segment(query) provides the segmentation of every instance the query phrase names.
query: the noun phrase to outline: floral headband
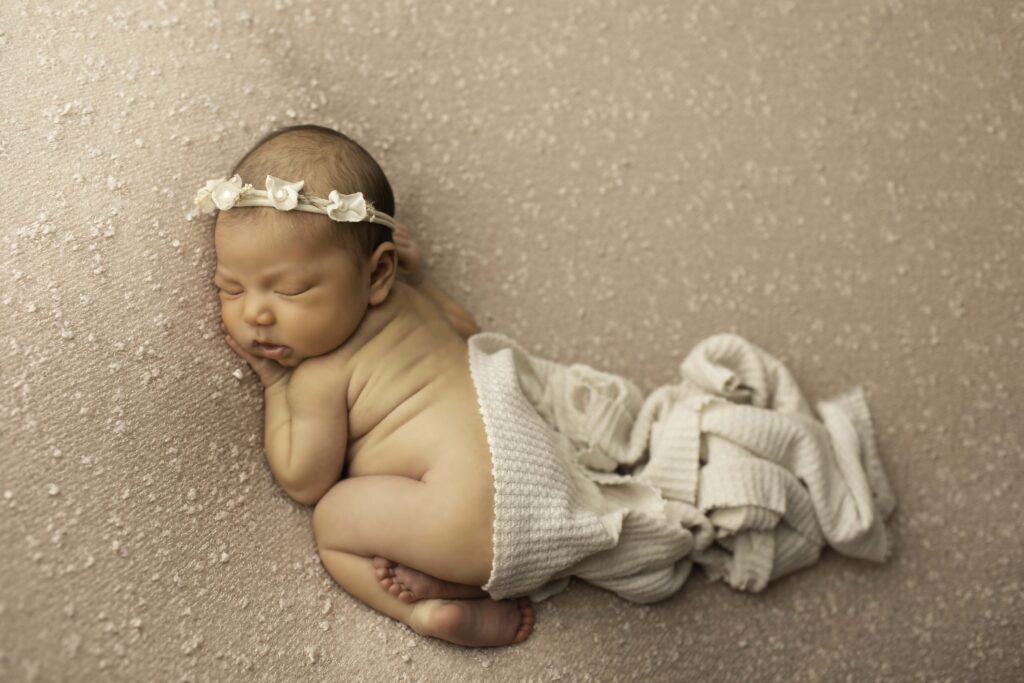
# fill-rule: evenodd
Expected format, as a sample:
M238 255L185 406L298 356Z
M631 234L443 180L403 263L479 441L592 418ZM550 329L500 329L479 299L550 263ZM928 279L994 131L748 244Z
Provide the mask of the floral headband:
M304 187L304 181L289 182L268 174L265 182L266 190L255 190L251 184L243 184L240 176L236 174L229 179L215 179L207 181L205 187L199 189L195 198L195 204L202 213L212 213L215 209L228 210L235 207L258 206L272 207L284 211L295 210L323 214L338 222L366 222L382 224L394 230L395 222L391 215L375 210L369 201L365 200L361 192L344 195L333 189L326 200L316 196L298 193Z

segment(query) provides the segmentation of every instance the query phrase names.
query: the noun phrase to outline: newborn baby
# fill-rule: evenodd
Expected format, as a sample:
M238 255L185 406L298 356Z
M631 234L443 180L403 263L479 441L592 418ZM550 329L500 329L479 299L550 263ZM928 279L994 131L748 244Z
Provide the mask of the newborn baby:
M424 278L420 252L407 229L391 222L393 194L382 169L360 145L331 129L298 125L268 135L243 157L231 174L233 181L210 182L196 197L201 209L220 208L215 227L216 271L225 341L256 372L265 389L265 450L275 480L294 501L314 506L313 529L323 566L346 591L379 612L407 624L417 633L468 646L499 646L521 642L531 634L536 614L529 598L494 601L481 589L491 572L494 489L487 439L468 364L466 339L479 331L469 312ZM233 177L268 191L263 205L244 205L254 191Z
M219 208L215 231L217 275L226 341L255 371L265 387L265 445L268 464L281 487L297 502L315 506L313 528L323 566L347 592L423 634L470 646L510 645L527 639L536 620L532 604L564 590L573 576L636 603L656 603L678 592L695 564L737 590L760 591L770 582L816 562L825 544L850 557L884 563L893 547L884 522L896 503L880 460L865 394L860 386L810 406L788 368L764 350L735 334L715 334L699 342L679 365L681 379L646 395L630 380L580 363L566 364L535 356L500 332L480 332L469 312L424 278L419 250L405 227L393 221L393 193L380 167L357 143L329 129L303 125L274 132L243 157L228 180L209 181L195 199L203 212Z

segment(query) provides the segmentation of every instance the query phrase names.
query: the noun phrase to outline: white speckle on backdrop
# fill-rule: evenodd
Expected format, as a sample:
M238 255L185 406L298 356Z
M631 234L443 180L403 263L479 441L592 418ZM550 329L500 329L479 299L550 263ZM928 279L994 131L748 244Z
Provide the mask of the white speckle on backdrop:
M1023 93L1019 85L1024 13L1018 3L839 2L465 3L168 0L144 5L13 1L0 6L0 185L5 191L0 267L4 354L0 358L0 545L0 679L478 679L716 678L751 680L1004 679L1024 668L1020 647L1023 546L1017 541L1024 470L1020 414L1024 325ZM190 206L196 186L228 169L263 133L303 121L333 126L355 137L380 161L395 189L399 218L417 229L434 278L470 309L484 329L506 332L540 355L627 375L647 390L678 379L678 364L697 340L721 330L741 334L784 360L810 397L818 398L863 383L901 506L893 521L898 550L890 565L870 567L834 556L752 598L693 581L667 603L638 607L581 584L539 608L537 629L526 645L471 652L419 637L346 595L322 569L309 528L309 512L281 494L262 459L262 393L253 375L220 340L211 220Z

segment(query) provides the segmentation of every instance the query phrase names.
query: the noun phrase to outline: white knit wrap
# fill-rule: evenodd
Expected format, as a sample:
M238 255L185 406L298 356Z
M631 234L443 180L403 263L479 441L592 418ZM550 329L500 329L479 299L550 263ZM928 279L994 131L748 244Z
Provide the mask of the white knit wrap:
M538 602L564 589L573 575L638 603L666 599L684 583L695 561L712 579L723 578L734 588L759 592L769 581L816 562L825 542L846 555L881 562L889 556L890 540L883 522L896 504L878 457L868 408L860 387L816 405L821 419L814 415L787 369L767 353L737 335L719 334L701 341L681 363L682 382L657 389L646 398L630 380L580 364L566 365L532 356L504 335L487 331L469 338L470 367L491 451L495 488L494 565L485 589L496 599L525 595Z

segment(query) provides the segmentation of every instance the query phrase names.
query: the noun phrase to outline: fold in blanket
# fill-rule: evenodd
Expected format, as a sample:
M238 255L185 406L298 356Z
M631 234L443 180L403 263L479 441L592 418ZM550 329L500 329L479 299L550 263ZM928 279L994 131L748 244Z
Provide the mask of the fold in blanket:
M491 451L495 488L494 563L485 589L496 599L525 595L538 602L564 589L573 575L629 600L646 603L665 599L681 587L695 562L713 579L723 579L737 590L760 591L771 581L817 561L824 543L851 557L881 562L890 554L890 539L883 522L896 504L878 455L869 411L860 387L818 403L815 416L788 370L778 360L739 336L721 333L701 341L681 363L682 382L661 387L645 398L630 380L580 364L566 365L532 356L504 335L485 331L469 338L470 367Z

